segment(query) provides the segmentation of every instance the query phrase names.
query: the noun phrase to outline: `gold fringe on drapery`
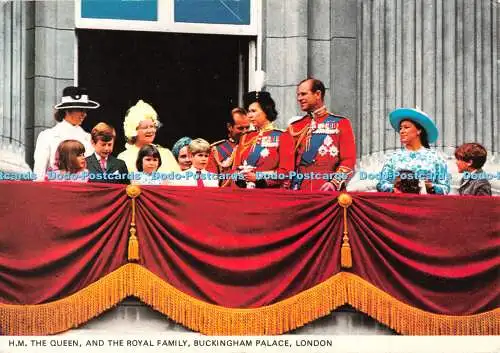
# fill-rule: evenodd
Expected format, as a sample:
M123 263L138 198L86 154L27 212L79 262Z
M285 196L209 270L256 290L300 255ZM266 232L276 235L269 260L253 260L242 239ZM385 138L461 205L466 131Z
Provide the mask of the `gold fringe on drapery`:
M3 335L41 335L58 333L80 325L115 305L128 296L135 296L145 303L179 323L193 330L209 335L272 335L285 333L324 316L344 304L349 304L398 332L411 335L500 335L500 308L489 312L467 316L453 316L433 314L410 306L401 302L354 274L342 272L315 286L292 297L268 306L250 309L231 309L207 303L192 297L173 287L145 268L137 264L130 263L123 266L87 287L68 297L51 303L36 305L10 305L0 304L0 329Z
M398 300L360 277L350 273L342 273L347 291L346 302L358 310L365 313L379 322L386 325L401 334L406 335L500 335L500 308L479 314L473 315L456 316L435 314L413 307Z
M38 305L12 305L0 304L0 334L5 335L43 335L59 333L78 326L88 321L114 306L131 294L130 284L137 276L135 275L138 265L132 264L127 264L103 277L97 281L75 293L60 300Z

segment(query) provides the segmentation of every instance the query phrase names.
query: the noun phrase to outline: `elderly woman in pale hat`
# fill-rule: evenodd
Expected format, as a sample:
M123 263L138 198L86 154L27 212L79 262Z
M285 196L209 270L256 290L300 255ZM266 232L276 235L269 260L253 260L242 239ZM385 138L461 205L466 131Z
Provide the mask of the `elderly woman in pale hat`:
M448 194L450 190L450 182L447 168L445 160L439 155L435 149L430 148L429 143L436 142L438 135L438 130L432 119L425 113L417 109L409 108L398 108L391 112L389 116L390 122L392 126L399 134L402 147L388 156L380 175L381 177L377 187L377 191L388 192L397 192L394 187L394 184L402 170L411 171L420 182L422 186L422 193L439 194Z
M139 151L144 145L152 144L156 136L156 132L160 125L157 114L151 105L140 100L136 104L128 110L124 122L124 132L127 139L126 149L118 155L118 158L125 161L129 172L137 172L136 163ZM162 164L157 172L173 172L181 171L171 151L156 144L156 146L160 153Z
M81 87L70 86L63 89L62 98L60 103L54 106L55 112L54 118L58 122L54 127L44 130L38 135L34 155L34 171L37 181L43 181L48 171L57 170L56 152L61 142L67 140L75 140L83 144L85 151L85 156L91 155L94 151L91 141L90 134L80 126L86 117L88 109L95 109L99 107L99 103L89 99L86 88Z

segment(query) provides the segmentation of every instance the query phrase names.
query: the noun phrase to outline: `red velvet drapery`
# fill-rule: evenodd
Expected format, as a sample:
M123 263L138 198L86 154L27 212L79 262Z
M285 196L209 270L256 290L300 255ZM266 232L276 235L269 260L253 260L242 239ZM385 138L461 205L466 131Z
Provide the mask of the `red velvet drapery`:
M458 313L471 314L494 309L498 304L500 221L495 215L500 214L500 199L481 199L477 197L441 196L413 197L379 193L381 194L356 194L350 210L349 222L351 245L353 250L353 272L384 291L404 302L431 312L453 315Z
M363 304L353 283L362 281L365 291L383 293L386 310L401 310L390 301L395 301L421 315L447 315L456 318L492 312L486 322L491 328L477 333L498 332L498 282L500 231L500 200L496 198L391 195L387 194L352 194L352 204L347 210L347 226L353 265L351 269L341 269L340 252L343 228L343 210L336 201L338 194L297 192L274 190L232 190L145 186L136 200L136 224L139 247L138 265L151 273L155 281L162 281L197 303L213 304L228 310L239 308L258 310L289 301L324 285L346 272L351 273L329 290L339 298L377 318L375 299ZM2 219L0 223L0 315L4 309L13 317L17 309L27 304L49 306L80 294L93 283L98 283L100 289L88 292L94 301L105 292L105 279L113 277L113 284L118 298L128 295L149 297L161 292L155 285L130 283L139 279L139 272L114 274L127 267L127 251L132 202L121 185L0 182ZM37 315L24 307L23 315ZM2 323L12 329L13 325L8 319ZM346 285L345 278L358 278ZM416 332L410 328L401 332ZM87 317L81 316L79 324Z
M0 229L0 303L23 304L39 304L63 298L85 287L126 263L127 237L130 209L127 196L122 186L113 186L92 184L50 183L13 183L1 182L0 187L1 193L0 208L1 212Z
M201 300L227 307L252 308L271 304L312 287L340 271L339 246L342 222L336 200L329 195L293 194L276 191L246 190L239 192L228 190L207 190L197 197L197 190L158 188L145 188L138 202L138 232L141 242L141 264L180 290Z

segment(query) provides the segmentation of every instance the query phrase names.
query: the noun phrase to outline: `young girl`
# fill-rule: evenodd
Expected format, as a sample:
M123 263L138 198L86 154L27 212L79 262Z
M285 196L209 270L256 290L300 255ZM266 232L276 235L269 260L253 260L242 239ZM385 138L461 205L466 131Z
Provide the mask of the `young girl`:
M136 162L136 166L138 173L138 178L134 178L133 184L146 185L160 185L165 183L156 173L162 163L160 153L157 147L153 145L149 144L145 145L139 150L138 155Z
M56 153L56 161L55 163L58 170L54 172L48 173L48 180L53 181L88 182L88 172L86 169L85 148L83 144L76 140L65 140L59 144Z

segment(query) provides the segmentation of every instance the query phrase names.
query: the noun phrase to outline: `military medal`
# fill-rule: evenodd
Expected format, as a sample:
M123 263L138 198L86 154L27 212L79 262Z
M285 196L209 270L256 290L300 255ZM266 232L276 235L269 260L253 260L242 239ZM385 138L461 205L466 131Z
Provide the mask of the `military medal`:
M329 152L332 157L334 157L338 155L338 150L335 145L331 145L329 149Z

